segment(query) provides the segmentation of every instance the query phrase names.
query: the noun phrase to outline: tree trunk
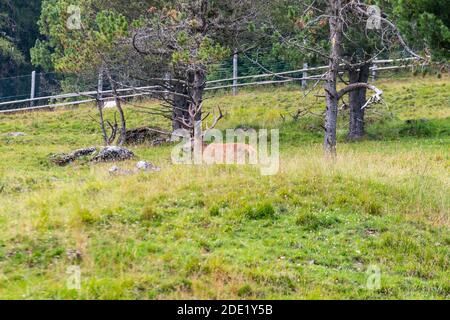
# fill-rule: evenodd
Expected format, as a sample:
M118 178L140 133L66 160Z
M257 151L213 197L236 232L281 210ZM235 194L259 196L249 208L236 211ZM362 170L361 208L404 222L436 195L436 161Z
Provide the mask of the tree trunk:
M336 154L336 136L337 124L338 106L337 79L341 54L341 45L343 25L341 20L339 17L342 5L341 4L341 0L329 0L330 14L329 25L330 23L330 40L331 46L329 64L329 69L326 78L325 90L326 92L326 111L324 148L327 153L334 155Z
M367 100L366 98L367 88L360 88L349 93L349 102L350 112L349 127L348 140L357 140L362 138L365 134L365 109L361 109L365 104ZM359 69L361 70L349 70L349 74L350 84L357 83L367 83L368 81L370 70L370 65L366 64Z
M121 100L121 99L118 94L116 85L108 69L105 69L107 76L111 86L112 92L113 93L117 109L119 114L121 125L121 129L118 141L118 145L120 146L124 144L125 143L126 135L126 121L124 112L122 107Z
M196 119L197 121L201 120L202 116L201 107L202 107L203 99L203 94L205 86L205 81L206 77L204 72L200 70L195 72L193 82L193 90L192 95L193 103L198 111L196 115Z
M192 95L191 93L192 101L192 107L195 111L195 115L194 119L191 119L191 123L194 127L194 133L193 137L200 138L201 134L202 126L201 119L202 121L202 112L203 96L205 85L205 81L206 77L204 72L201 70L197 70L199 71L195 71L193 78Z
M107 146L109 145L108 137L105 124L103 112L103 103L101 100L97 100L96 104L99 112L100 123L104 145Z
M126 121L124 112L121 104L121 100L119 96L118 97L117 92L114 88L115 92L115 99L117 110L118 110L121 123L121 128L120 135L118 141L118 145L121 146L125 143L126 137Z
M99 111L100 123L103 138L105 146L108 146L109 144L107 132L104 119L103 110L104 104L103 97L100 91L103 91L103 68L100 68L98 80L98 87L96 103L98 111Z
M180 82L178 82L174 85L175 87L175 93L179 93L174 95L173 96L173 111L172 130L174 131L180 129L189 129L184 127L182 123L178 119L183 119L183 118L187 121L189 118L189 111L188 113L189 104L187 98L182 95L187 95L186 85Z
M200 70L190 73L187 80L188 84L188 88L182 82L175 84L175 92L182 95L174 95L173 100L174 102L172 128L173 130L182 129L187 129L192 130L192 134L194 133L194 129L200 125L201 126L203 96L205 85L205 81L206 77L203 71ZM190 124L190 128L186 128L178 119L181 119L184 118L186 122ZM190 113L195 114L193 118ZM187 98L188 95L190 99Z

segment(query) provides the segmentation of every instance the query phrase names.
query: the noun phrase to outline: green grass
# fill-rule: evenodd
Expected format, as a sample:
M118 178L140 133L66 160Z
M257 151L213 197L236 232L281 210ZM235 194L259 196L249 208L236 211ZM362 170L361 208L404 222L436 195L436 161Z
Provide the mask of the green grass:
M224 94L207 100L207 107L221 106L228 113L220 128L234 128L242 125L260 128L281 128L281 169L279 175L263 177L257 168L249 166L174 166L170 160L171 147L132 147L138 157L162 167L161 173L111 177L108 172L111 165L80 162L64 168L56 167L48 161L48 155L100 144L99 129L89 116L96 116L95 109L87 106L76 109L0 116L0 298L9 299L193 299L325 299L397 299L450 299L449 266L450 246L449 201L450 83L447 77L440 79L428 77L383 82L379 85L385 90L387 105L368 113L368 138L356 143L345 142L347 116L340 117L338 157L334 163L323 156L320 120L310 116L295 122L279 117L301 106L309 106L318 112L323 109L322 102L313 98L301 99L301 93L291 86L241 92L236 98ZM130 127L149 125L167 126L165 122L126 108ZM82 288L80 292L66 289L67 267L79 265L82 273ZM367 270L373 264L381 269L381 289L367 290ZM14 138L3 134L22 130L27 136ZM125 168L133 168L135 161L118 164Z

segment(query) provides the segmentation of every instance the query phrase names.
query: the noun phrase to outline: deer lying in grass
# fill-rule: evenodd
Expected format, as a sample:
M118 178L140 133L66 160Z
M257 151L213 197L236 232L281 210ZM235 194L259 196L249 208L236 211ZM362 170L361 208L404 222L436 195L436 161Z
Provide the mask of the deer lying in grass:
M182 146L182 150L186 153L192 153L196 163L202 162L208 164L245 164L248 156L249 164L256 164L258 160L257 155L257 151L253 146L243 143L214 143L208 144L204 142L205 135L212 130L223 117L222 111L219 106L219 116L214 117L213 124L205 131L197 137L193 138ZM180 119L181 123L187 128L192 129L193 125L185 121L185 119ZM196 115L195 110L190 112L191 122L194 124ZM207 113L202 119L203 122L211 113Z
M255 164L257 160L257 150L253 146L243 143L215 143L207 144L201 139L192 139L191 142L186 143L183 147L184 152L193 152L194 154L201 155L203 161L207 164L244 164L248 156L249 163Z
M248 156L248 158L250 163L255 163L257 160L257 153L256 149L252 146L247 144L241 143L213 143L208 145L203 142L202 145L202 152L204 161L208 164L214 164L212 163L221 164L244 164Z

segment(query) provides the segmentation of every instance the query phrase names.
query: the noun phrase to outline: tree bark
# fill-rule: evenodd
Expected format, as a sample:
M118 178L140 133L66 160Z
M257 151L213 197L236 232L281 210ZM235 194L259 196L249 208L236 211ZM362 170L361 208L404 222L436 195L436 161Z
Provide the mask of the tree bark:
M203 96L205 85L205 81L206 77L204 72L201 70L197 70L199 71L195 71L193 78L192 95L191 93L192 101L192 107L195 111L195 115L193 119L191 119L191 123L194 127L193 137L197 137L197 138L201 137L202 123L201 124L202 116L202 112Z
M196 121L200 121L202 117L202 111L201 109L203 101L203 96L205 85L205 81L206 77L204 72L200 70L195 72L194 76L193 85L192 99L197 111L196 116Z
M105 124L103 112L103 101L97 99L96 105L99 112L100 124L103 139L105 146L108 146L109 144L108 137Z
M118 141L118 145L121 146L125 143L126 137L126 120L124 112L122 107L121 100L120 96L118 94L116 85L108 69L106 67L105 71L111 86L112 92L114 96L114 98L119 115L121 124L121 129Z
M180 82L176 82L174 86L175 92L181 95L175 94L173 96L173 111L172 130L174 131L180 129L188 129L177 119L183 119L183 118L187 121L189 118L189 114L188 110L189 106L188 99L186 98L187 92L185 84Z
M326 78L325 90L326 92L326 104L325 127L325 133L324 146L325 152L332 155L336 155L336 135L337 125L338 105L339 97L337 91L337 78L339 70L339 65L341 54L341 47L343 24L339 16L342 7L341 0L329 0L330 14L329 22L330 26L330 40L331 46L329 62L329 69Z
M357 140L362 138L365 134L365 110L366 109L362 108L365 104L367 100L366 96L367 92L367 88L363 87L350 92L349 95L349 107L350 111L348 139L351 140ZM370 64L362 65L358 71L353 69L349 70L349 76L350 84L361 83L367 83L369 78L370 68Z
M121 99L117 94L117 92L114 88L115 94L115 99L116 105L119 115L121 124L121 128L120 135L118 141L118 145L121 146L125 143L126 137L126 121L125 116L121 103Z
M173 130L180 129L186 129L191 130L193 135L196 127L201 126L203 96L206 76L202 69L189 74L187 81L188 84L180 83L175 84L175 92L182 93L179 95L175 94L173 98L173 117L172 126ZM184 119L187 124L185 126L180 119ZM190 127L186 127L188 123Z
M100 124L103 138L105 146L108 146L109 144L107 132L104 119L103 110L104 104L103 97L100 91L103 91L103 68L100 68L99 72L99 76L97 94L96 105L99 112Z

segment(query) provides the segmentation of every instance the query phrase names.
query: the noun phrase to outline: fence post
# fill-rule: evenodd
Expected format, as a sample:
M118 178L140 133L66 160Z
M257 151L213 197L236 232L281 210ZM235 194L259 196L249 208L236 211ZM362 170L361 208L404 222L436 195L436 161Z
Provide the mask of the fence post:
M238 92L238 86L237 88L238 82L238 55L236 51L233 56L233 95L236 96Z
M308 63L304 63L303 66L304 72L303 70L302 79L302 89L306 90L307 88L307 84L308 70L307 72L308 67Z
M34 101L33 99L35 98L36 80L36 72L34 71L32 71L31 76L31 86L30 99L31 99L30 103L30 107L33 107L34 105Z
M171 84L171 77L172 77L170 72L165 72L164 77L164 87L165 85L164 95L165 99L168 99L169 97L169 92L168 88Z
M377 69L378 67L376 61L374 61L372 68L372 82L375 82L377 78Z
M99 74L98 77L98 83L97 94L97 98L100 102L101 105L103 105L103 72L103 68L100 68Z

